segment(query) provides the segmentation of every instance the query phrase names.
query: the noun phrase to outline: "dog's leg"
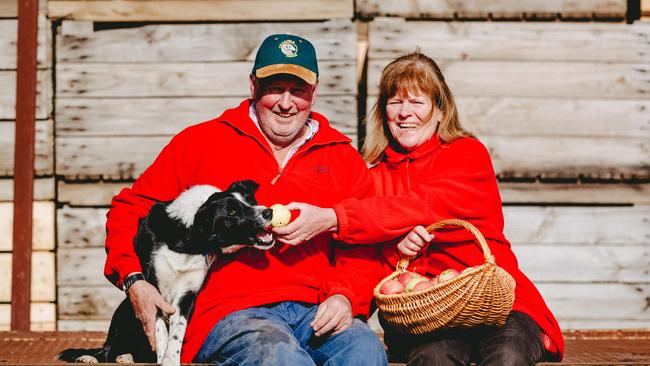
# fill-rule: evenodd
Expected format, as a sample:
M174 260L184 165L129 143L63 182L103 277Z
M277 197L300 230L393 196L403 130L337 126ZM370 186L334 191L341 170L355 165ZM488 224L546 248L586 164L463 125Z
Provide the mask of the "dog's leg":
M157 363L161 363L162 360L168 347L168 338L169 336L166 322L164 318L159 315L156 320L156 349Z
M170 323L168 344L165 356L162 362L163 366L175 366L180 365L180 356L183 340L187 326L188 320L193 310L196 293L190 291L183 295L178 304L176 311L170 318Z

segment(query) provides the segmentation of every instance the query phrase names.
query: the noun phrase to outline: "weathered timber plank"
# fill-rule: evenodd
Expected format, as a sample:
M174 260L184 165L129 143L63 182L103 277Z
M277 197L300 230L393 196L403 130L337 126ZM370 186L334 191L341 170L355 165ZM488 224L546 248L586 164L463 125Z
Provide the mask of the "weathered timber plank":
M479 135L480 139L484 142L490 152L496 173L501 177L531 177L554 178L570 178L583 177L613 179L626 178L647 179L650 175L650 141L646 138L630 138L626 139L610 138L590 138L568 137L564 138L495 136Z
M53 123L51 119L46 121L36 121L35 152L35 174L39 176L53 175L54 156L53 158ZM13 176L14 153L15 139L15 122L0 122L0 176Z
M55 258L53 252L45 251L36 251L32 253L32 271L31 276L32 280L31 287L31 299L36 302L51 301L55 301ZM11 302L12 253L0 253L0 302Z
M650 100L595 99L523 98L511 97L493 97L459 96L456 100L461 122L469 131L482 135L569 137L650 137ZM369 96L367 100L367 114L377 101L377 96Z
M16 71L0 71L0 120L11 120L15 119L15 107ZM52 97L53 93L52 86L52 75L50 70L42 70L37 72L36 119L45 119L49 117L52 111Z
M0 69L16 70L17 34L17 27L18 21L15 19L9 19L5 20L0 20ZM52 64L51 45L51 27L50 22L46 19L44 15L40 15L38 19L37 60L37 67L40 69L47 68L51 68ZM2 0L0 0L0 13L2 10Z
M641 0L641 5L640 3L641 9L641 14L645 16L650 15L650 0Z
M228 96L250 96L248 76L252 67L252 62L225 62L223 63L175 63L153 64L63 64L57 65L57 96L62 98L71 97L205 97ZM320 78L319 95L354 95L356 91L355 61L326 61L319 64Z
M100 331L105 332L109 329L110 323L109 319L103 320L57 320L57 330L60 331Z
M648 99L650 94L650 66L646 64L612 64L587 62L579 63L557 62L471 61L449 61L441 60L439 64L451 89L455 96L522 97L590 99L603 98ZM380 75L388 60L370 60L368 68L368 95L376 95Z
M33 207L32 250L55 250L55 245L54 237L55 229L55 204L51 201L35 201ZM0 216L3 220L0 220L0 251L11 251L13 246L12 236L13 230L13 202L0 202Z
M108 137L59 137L56 142L58 156L56 170L56 174L65 176L71 179L84 178L135 179L151 164L156 156L171 139L171 137L118 137L114 138Z
M560 244L554 245L513 245L521 270L535 283L550 283L554 282L571 283L582 283L603 282L648 283L650 276L650 239L646 239L646 243L641 245L620 247L621 246L605 245L581 246ZM568 227L568 231L579 230L577 226Z
M351 19L354 11L352 0L314 0L297 2L292 0L250 0L246 1L228 0L216 0L184 1L180 0L151 1L137 1L131 0L115 1L87 0L89 1L51 0L48 4L48 13L51 18L61 18L83 20L106 21L208 21L283 20L311 20L341 18Z
M595 283L585 284L551 283L547 284L542 283L537 286L549 307L557 317L558 321L617 320L625 321L636 320L647 322L650 320L650 314L647 310L647 298L650 294L650 284Z
M35 179L34 186L34 200L41 201L54 200L54 178L41 178ZM13 201L13 193L14 183L12 178L5 179L0 179L0 202L6 202Z
M103 275L103 268L106 256L104 248L62 248L57 251L57 286L86 286L104 285L108 282Z
M500 182L499 187L502 199L505 204L511 203L564 204L623 204L650 205L650 184L645 183L633 184L614 183L610 184L582 183L578 184L544 183L526 183Z
M534 183L500 182L499 186L503 202L507 204L511 203L554 204L639 204L646 205L650 204L650 184L631 184L615 183L611 184L583 183L578 184L572 183ZM78 183L72 182L58 181L58 201L74 206L108 206L112 197L122 189L131 185L131 182L114 182Z
M565 245L585 246L585 251L592 247L607 246L620 246L622 250L626 250L627 246L647 246L650 239L650 206L643 205L632 207L504 207L506 237L516 247L532 244L546 246Z
M123 292L116 288L105 280L105 286L60 286L58 290L59 305L58 310L58 320L99 320L110 319L113 313L125 297Z
M337 20L314 23L256 23L234 24L151 25L140 27L86 32L62 31L57 40L57 62L90 62L113 63L136 62L194 62L253 61L259 44L267 35L279 33L290 33L300 35L310 40L316 48L320 61L341 60L355 60L356 35L354 26L350 20ZM75 21L64 21L63 25L74 25Z
M35 302L30 304L30 331L52 331L56 330L56 305L53 303L39 303ZM0 304L0 331L9 331L11 323L11 304Z
M62 180L57 182L58 192L58 201L69 205L78 206L109 206L111 202L112 197L118 193L121 189L132 186L132 182L103 182L87 183L83 182L79 183L71 182L67 182ZM61 228L62 221L59 225Z
M174 135L189 125L212 119L218 116L226 109L236 107L242 101L242 97L225 97L221 98L174 98L110 99L92 98L56 99L57 115L56 136L101 136ZM323 96L317 98L314 110L326 116L332 125L348 136L355 137L357 133L356 98L351 96Z
M17 18L17 1L13 0L0 0L0 18Z
M381 18L370 23L369 42L371 46L368 52L369 59L393 59L400 55L413 52L418 46L423 53L437 60L555 61L629 62L639 63L650 61L650 24L574 23L498 22L438 22L406 21L400 18ZM605 47L609 52L601 52Z
M106 234L105 227L107 209L99 208L73 208L65 206L61 209L57 210L57 218L58 226L57 230L58 244L59 248L69 248L104 247Z
M646 329L650 328L650 320L638 320L634 319L630 320L626 319L620 320L608 319L568 320L562 319L558 321L560 326L563 331L597 329L607 330L616 329Z
M628 6L625 0L572 1L568 0L530 0L526 1L514 0L471 1L455 0L419 0L406 2L397 0L357 0L355 11L362 16L368 17L377 16L398 16L408 18L452 18L456 15L460 18L485 18L489 16L496 18L548 17L559 15L566 18L589 18L593 16L601 18L624 18Z

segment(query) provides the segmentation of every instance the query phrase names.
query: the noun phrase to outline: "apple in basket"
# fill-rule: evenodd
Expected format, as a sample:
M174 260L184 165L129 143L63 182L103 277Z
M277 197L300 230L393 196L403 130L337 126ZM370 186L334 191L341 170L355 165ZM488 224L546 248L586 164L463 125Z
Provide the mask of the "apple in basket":
M460 273L463 274L467 273L475 269L477 267L469 267L467 268L466 268Z
M414 276L408 283L405 288L405 290L408 294L408 292L413 292L418 284L426 282L428 283L430 281L426 278L418 276Z
M448 269L444 271L439 274L438 278L439 282L443 282L448 281L454 278L459 275L458 271L454 269Z
M386 281L380 288L379 292L382 294L387 295L398 294L404 292L405 288L403 284L398 280L394 279L393 279Z
M417 273L411 272L404 272L398 276L398 280L405 286L414 279L422 278L426 279L427 278Z
M416 292L425 290L430 288L435 287L435 283L432 282L432 280L424 280L419 282L413 287L412 292Z

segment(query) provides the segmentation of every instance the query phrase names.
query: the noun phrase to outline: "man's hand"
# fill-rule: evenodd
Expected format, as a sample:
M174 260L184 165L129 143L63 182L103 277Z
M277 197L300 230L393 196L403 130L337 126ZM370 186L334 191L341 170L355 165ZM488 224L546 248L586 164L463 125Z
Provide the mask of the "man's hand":
M278 228L274 228L273 231L279 241L289 245L297 245L303 243L324 232L337 230L338 226L338 222L336 214L332 208L323 208L303 203L292 202L286 205L287 209L292 210L299 210L300 214L295 220L284 227Z
M433 238L434 236L427 231L423 226L415 226L397 245L397 249L400 255L405 258L411 259L418 255L422 250L426 249L426 248Z
M157 289L146 281L142 280L136 282L128 289L127 294L133 306L136 318L141 321L145 333L153 351L155 352L155 346L156 342L155 335L155 325L158 309L169 315L174 313L175 309L164 300Z
M324 335L332 331L331 336L335 335L348 328L353 324L352 309L350 301L344 296L339 294L336 294L329 297L319 305L317 312L314 319L310 324L314 330L317 337Z

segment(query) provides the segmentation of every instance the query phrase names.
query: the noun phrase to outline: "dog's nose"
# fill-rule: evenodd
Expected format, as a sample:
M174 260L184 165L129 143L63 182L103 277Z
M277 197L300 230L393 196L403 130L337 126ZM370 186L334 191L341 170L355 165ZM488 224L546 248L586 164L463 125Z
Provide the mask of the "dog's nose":
M271 220L273 215L273 210L271 209L264 209L262 213L263 218L267 220Z

